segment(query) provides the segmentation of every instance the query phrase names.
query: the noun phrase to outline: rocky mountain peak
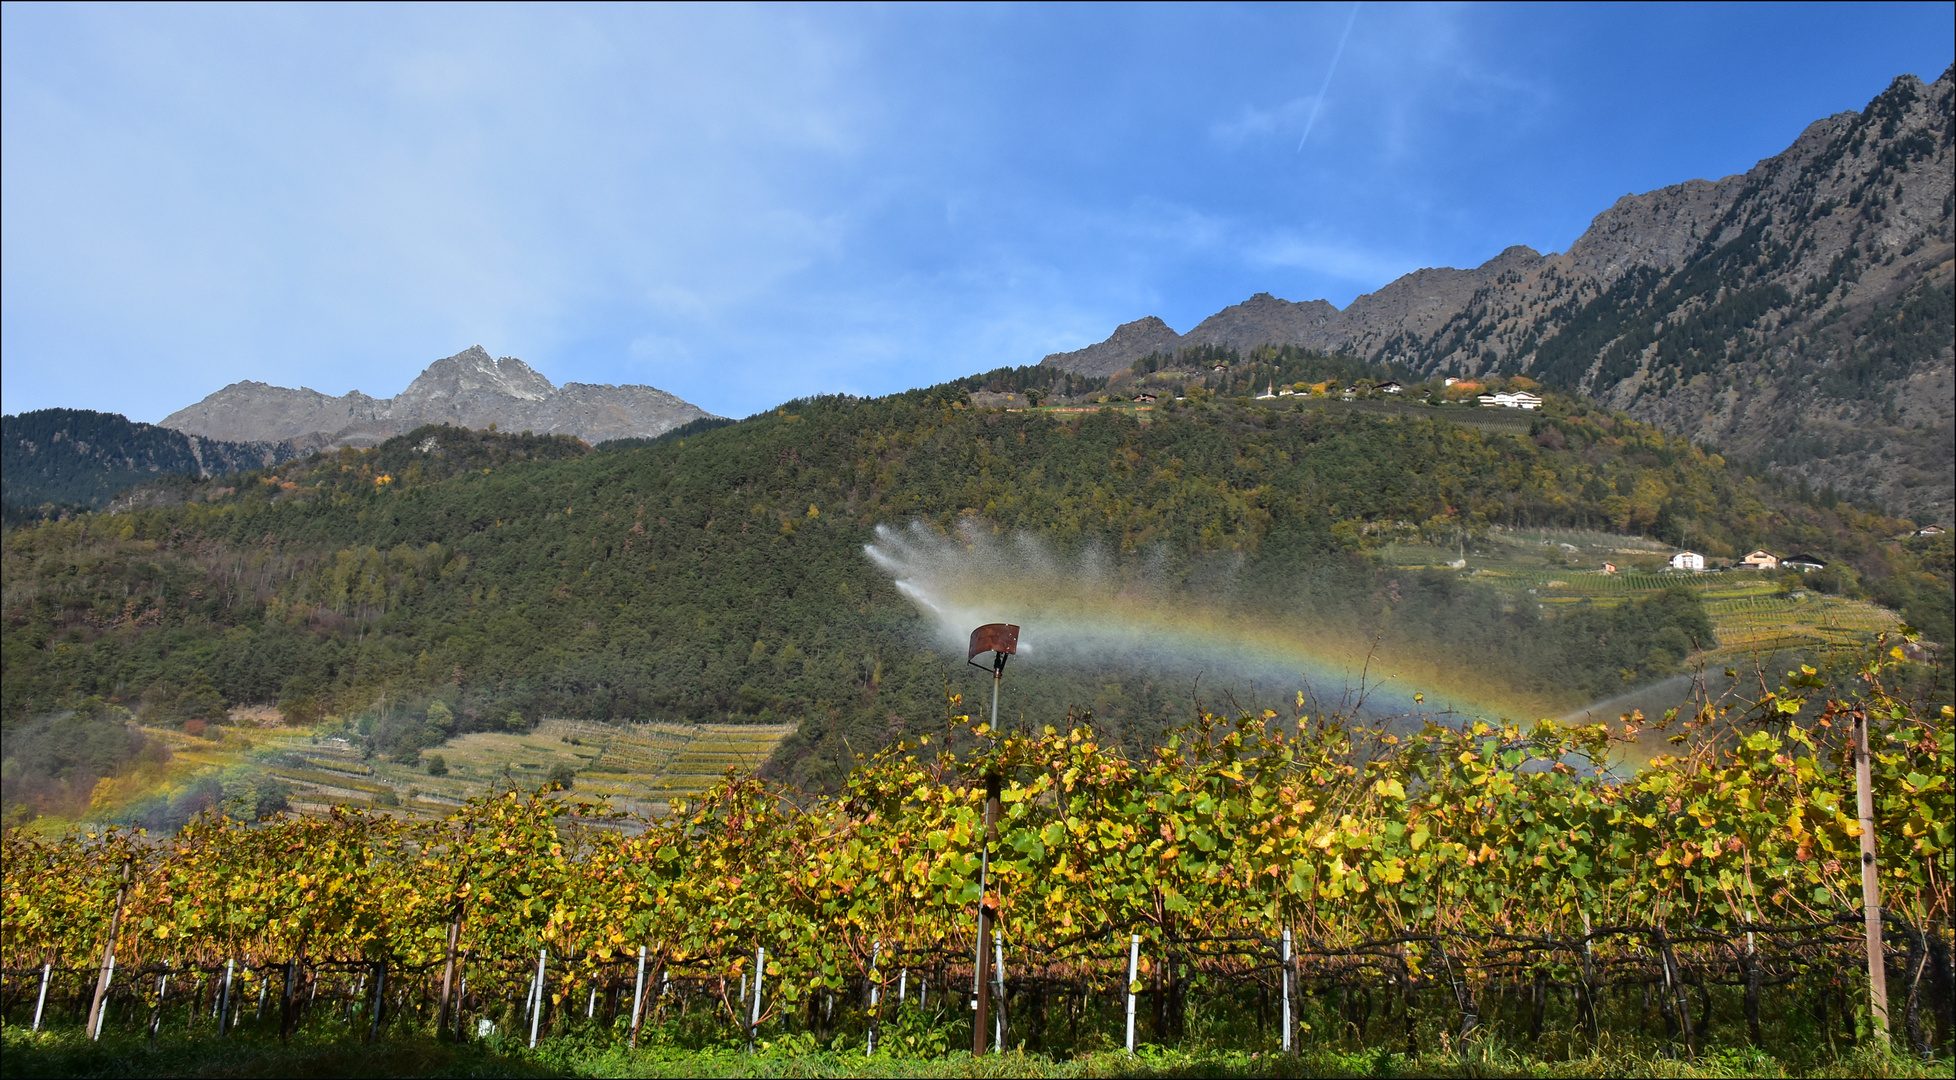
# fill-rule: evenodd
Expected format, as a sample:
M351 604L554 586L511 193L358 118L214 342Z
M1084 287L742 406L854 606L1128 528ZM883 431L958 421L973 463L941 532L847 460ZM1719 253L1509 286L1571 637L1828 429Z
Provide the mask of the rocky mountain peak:
M1543 255L1527 245L1511 245L1481 267L1483 271L1497 274L1503 272L1513 270L1520 271L1531 270L1543 260Z
M1944 522L1956 507L1956 373L1955 210L1956 105L1954 67L1932 83L1901 75L1861 111L1836 114L1810 124L1787 149L1741 174L1625 195L1600 213L1566 253L1543 255L1523 246L1510 247L1476 269L1422 268L1355 299L1343 312L1320 300L1292 305L1265 292L1217 313L1180 338L1177 346L1226 345L1245 353L1263 343L1344 352L1420 374L1526 373L1552 386L1585 391L1640 418L1770 465L1809 484L1867 493L1894 512ZM1082 374L1109 375L1164 345L1165 337L1142 341L1127 325L1103 343L1043 361Z
M1110 337L1104 341L1073 352L1048 355L1042 362L1071 371L1095 375L1106 375L1126 368L1136 359L1156 351L1172 352L1181 342L1181 336L1159 317L1150 315L1118 326Z
M560 388L517 357L494 357L478 345L430 364L398 397L377 399L356 390L337 397L306 389L293 390L253 381L237 382L162 420L161 426L203 437L240 441L290 443L300 450L371 445L426 424L446 424L479 429L495 424L504 429L573 435L593 444L611 439L653 436L711 414L662 390L643 385L605 386L571 383Z
M1279 298L1268 292L1259 292L1241 303L1227 307L1204 320L1183 337L1183 344L1230 347L1244 353L1260 344L1306 337L1320 330L1339 315L1338 309L1324 300L1293 302Z
M1113 337L1123 340L1132 341L1151 340L1164 334L1175 334L1172 328L1158 317L1151 315L1122 325L1116 328Z
M523 401L543 401L557 389L548 379L515 357L494 358L479 344L457 354L435 362L411 383L401 396L401 400L431 400L476 392L484 392Z

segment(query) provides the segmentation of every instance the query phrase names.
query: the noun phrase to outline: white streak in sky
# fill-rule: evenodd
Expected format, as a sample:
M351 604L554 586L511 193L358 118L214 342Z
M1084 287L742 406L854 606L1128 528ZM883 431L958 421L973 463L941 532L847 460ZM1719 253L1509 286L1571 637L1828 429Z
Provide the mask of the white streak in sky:
M1325 77L1319 93L1314 100L1311 112L1298 146L1298 152L1301 152L1317 118L1332 78L1355 22L1360 0L1355 0L1346 25Z

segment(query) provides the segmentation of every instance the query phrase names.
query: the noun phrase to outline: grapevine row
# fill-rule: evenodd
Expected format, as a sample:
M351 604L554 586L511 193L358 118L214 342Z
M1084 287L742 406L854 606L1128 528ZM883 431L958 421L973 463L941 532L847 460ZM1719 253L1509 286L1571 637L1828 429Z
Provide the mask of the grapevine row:
M166 839L120 829L44 842L15 833L4 839L4 1009L13 1018L56 983L57 1016L93 992L112 951L109 999L120 1024L193 1022L274 1000L280 1027L392 1014L466 1035L470 1024L613 1017L629 1039L632 1018L708 1006L737 1029L752 1021L748 981L764 953L760 1025L823 1031L842 1007L872 1025L925 992L946 1005L971 990L976 905L994 905L1003 941L1005 1011L1014 1032L1035 1039L1061 1014L1144 990L1157 1038L1173 1037L1189 993L1235 994L1267 1014L1274 993L1364 1002L1361 1031L1384 1005L1437 1016L1463 1035L1497 1015L1539 1032L1545 1019L1598 1036L1612 994L1643 993L1686 1044L1703 1037L1715 994L1737 997L1756 1040L1762 993L1840 981L1859 967L1860 837L1845 730L1865 722L1871 743L1880 890L1896 1027L1919 1048L1948 1044L1956 728L1946 707L1926 716L1883 695L1874 665L1862 700L1829 703L1808 719L1792 691L1680 724L1678 750L1625 775L1599 766L1632 728L1471 724L1363 727L1333 719L1205 715L1143 761L1123 755L1086 722L1034 732L997 732L957 717L964 753L905 743L861 763L838 796L806 802L753 778L732 777L663 818L629 818L540 792L481 798L443 822L412 822L349 810L256 823L209 817ZM998 778L1000 813L983 897L978 883L987 779ZM1139 937L1136 984L1127 981L1130 939Z

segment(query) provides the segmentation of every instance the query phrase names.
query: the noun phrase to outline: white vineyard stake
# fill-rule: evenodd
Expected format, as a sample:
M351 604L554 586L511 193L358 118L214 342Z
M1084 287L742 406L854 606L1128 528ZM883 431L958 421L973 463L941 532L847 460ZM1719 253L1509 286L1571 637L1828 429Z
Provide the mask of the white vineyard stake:
M1292 986L1292 930L1285 928L1282 935L1282 961L1281 974L1282 996L1282 1036L1281 1049L1288 1054L1293 1049Z
M642 944L639 951L631 1021L631 1035L634 1042L640 1023L645 977L646 956L647 950Z
M40 1030L51 972L51 963L44 963L43 973L33 1021L32 1030L36 1032Z
M757 947L753 996L748 1033L749 1052L752 1052L762 1011L763 989L765 962L765 947Z
M531 1027L529 1045L532 1049L537 1045L540 1023L546 973L547 949L540 949L534 996L534 1005L531 1015Z
M872 962L870 973L870 992L869 999L870 1015L866 1043L866 1056L873 1056L875 1050L876 1028L876 1015L880 1001L880 985L877 981L877 972L880 959L880 940L873 945Z
M1135 1048L1135 1015L1136 1003L1135 986L1138 976L1138 957L1140 938L1138 933L1131 936L1127 986L1126 1013L1126 1052L1132 1056Z

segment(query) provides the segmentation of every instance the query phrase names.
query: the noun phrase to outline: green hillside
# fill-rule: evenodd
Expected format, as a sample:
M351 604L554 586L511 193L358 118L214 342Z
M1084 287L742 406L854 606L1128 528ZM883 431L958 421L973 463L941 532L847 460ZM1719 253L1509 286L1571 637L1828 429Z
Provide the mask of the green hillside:
M1036 535L1067 566L1093 564L1218 633L1283 624L1338 655L1400 657L1422 687L1518 712L1565 709L1678 670L1716 640L1699 594L1661 582L1617 601L1559 606L1494 579L1392 554L1408 546L1477 551L1516 529L1570 528L1688 540L1718 560L1761 546L1823 553L1832 566L1810 591L1873 598L1949 641L1948 539L1897 541L1909 523L1802 501L1654 429L1556 397L1540 415L1301 398L1260 401L1198 393L1151 407L1003 409L971 403L1065 375L1025 368L885 398L803 400L739 423L595 451L572 439L425 428L367 451L346 450L191 486L185 504L12 528L5 538L4 715L10 730L94 696L123 704L154 726L220 718L234 705L276 705L290 724L340 717L362 752L406 763L467 732L524 731L544 714L592 721L795 725L772 766L802 786L833 786L854 757L904 732L943 730L946 695L987 689L864 551L884 525L947 537ZM1013 708L1041 720L1086 708L1117 735L1138 743L1187 717L1195 699L1288 700L1294 687L1198 656L1138 664L1117 657L1027 658L1007 675Z
M260 468L294 457L291 446L235 443L191 437L175 430L130 421L120 415L73 409L45 409L0 418L0 495L9 525L76 509L103 509L117 492L167 476L218 476L248 468Z

